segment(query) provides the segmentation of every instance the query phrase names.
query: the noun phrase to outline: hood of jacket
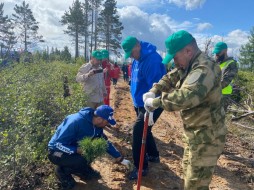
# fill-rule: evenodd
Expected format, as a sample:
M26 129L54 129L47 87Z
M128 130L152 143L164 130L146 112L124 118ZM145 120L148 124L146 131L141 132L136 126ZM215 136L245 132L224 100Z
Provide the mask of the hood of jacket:
M85 107L85 108L80 109L78 113L82 116L80 117L82 117L86 120L92 123L92 120L94 113L95 110L89 107Z
M153 44L146 42L140 41L141 48L140 57L139 61L141 62L141 61L151 54L157 51L155 50L157 49L156 46L153 45Z

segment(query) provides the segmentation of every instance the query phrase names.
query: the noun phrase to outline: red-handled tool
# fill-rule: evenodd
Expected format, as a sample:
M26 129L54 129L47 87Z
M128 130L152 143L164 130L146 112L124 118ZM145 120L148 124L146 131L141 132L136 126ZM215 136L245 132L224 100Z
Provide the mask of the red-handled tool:
M143 164L144 160L145 148L146 144L147 130L148 126L149 114L150 113L146 112L145 117L144 126L142 140L141 148L140 159L139 164L138 177L137 186L137 190L140 190L142 176Z

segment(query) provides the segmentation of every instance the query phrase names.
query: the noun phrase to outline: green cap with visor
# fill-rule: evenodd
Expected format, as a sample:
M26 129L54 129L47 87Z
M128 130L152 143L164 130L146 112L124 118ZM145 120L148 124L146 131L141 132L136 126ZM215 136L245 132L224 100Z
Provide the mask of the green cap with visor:
M211 53L215 54L219 54L222 50L227 49L227 44L224 42L218 42L215 46L213 52Z
M102 55L100 51L98 50L94 50L92 53L92 57L96 58L97 60L101 60L102 59Z
M166 39L165 44L167 50L166 55L162 62L163 64L167 64L175 57L176 53L183 49L185 46L192 42L193 38L194 39L192 35L186 31L185 30L181 30L179 31L174 33Z
M132 50L135 46L138 40L134 37L132 36L128 36L128 37L124 39L124 40L121 44L122 47L125 52L125 59L129 58L131 56Z

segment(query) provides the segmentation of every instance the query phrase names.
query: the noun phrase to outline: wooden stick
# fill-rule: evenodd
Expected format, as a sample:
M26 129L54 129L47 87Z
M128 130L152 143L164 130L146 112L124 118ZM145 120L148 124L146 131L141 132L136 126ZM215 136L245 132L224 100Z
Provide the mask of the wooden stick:
M249 112L242 115L241 116L232 118L232 121L235 121L247 116L254 114L254 111L250 112Z
M250 111L247 110L243 110L237 109L233 109L229 107L228 110L232 112L241 113L245 113Z
M239 123L233 122L231 123L237 125L238 125L238 126L252 130L254 130L254 128L252 127L248 127Z

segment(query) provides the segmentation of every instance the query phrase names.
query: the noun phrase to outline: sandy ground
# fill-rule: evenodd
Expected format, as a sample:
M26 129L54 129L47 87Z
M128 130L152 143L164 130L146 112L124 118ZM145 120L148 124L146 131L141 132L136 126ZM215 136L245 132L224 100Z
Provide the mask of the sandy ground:
M155 137L158 148L160 152L161 159L161 163L149 163L149 171L148 175L142 178L141 190L183 190L183 184L181 163L183 152L183 146L181 138L182 134L182 123L178 112L168 112L164 111L153 128L153 133ZM225 150L218 161L215 173L212 180L210 187L211 190L254 190L254 181L254 148L243 142L232 134L228 133ZM126 158L132 160L131 152L132 130L132 125L136 118L132 104L128 85L120 79L115 89L112 85L111 92L111 105L115 110L115 118L117 122L116 128L106 129L105 132L108 137ZM109 189L118 190L133 190L137 188L137 181L131 181L127 179L128 171L124 166L114 163L114 160L110 156L106 156L95 161L92 166L101 173L102 178L98 180L92 180L85 182L75 179L78 181L78 185L73 189L78 190L97 190L101 189L105 190Z

